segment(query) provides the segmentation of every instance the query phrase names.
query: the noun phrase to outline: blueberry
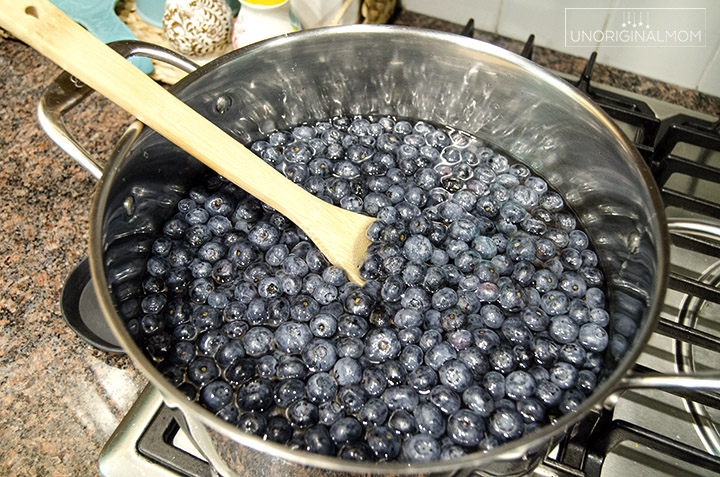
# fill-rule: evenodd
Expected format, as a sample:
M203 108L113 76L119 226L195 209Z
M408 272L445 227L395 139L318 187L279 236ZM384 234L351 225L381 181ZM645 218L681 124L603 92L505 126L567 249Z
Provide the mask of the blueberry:
M319 419L319 415L317 406L305 400L298 400L288 406L285 412L286 417L292 427L300 429L306 429L318 423Z
M604 351L608 344L608 335L604 328L596 323L586 323L580 327L578 338L584 347L589 351L599 352ZM606 313L595 313L602 315L602 321L605 321Z
M337 321L335 317L327 313L319 313L310 321L309 328L313 335L319 338L332 338L337 330Z
M404 409L410 411L414 410L417 406L419 402L419 397L416 391L407 386L401 385L387 388L382 394L382 399L390 410Z
M438 373L439 379L441 383L448 386L456 391L461 392L468 388L472 384L473 380L471 369L462 361L453 359L447 361L439 368Z
M553 339L559 343L569 343L574 341L577 339L579 332L579 328L576 322L574 321L566 315L553 316L553 317L550 321L548 332Z
M187 370L187 377L190 381L198 386L204 386L220 376L220 371L213 360L209 358L198 357L189 364Z
M166 222L163 227L163 231L164 235L171 239L177 240L183 238L187 230L188 226L187 222L180 218L173 218ZM151 274L150 270L148 270Z
M389 413L389 409L385 402L378 398L370 398L363 406L357 414L357 418L365 425L383 425L387 420Z
M561 290L570 298L580 298L584 296L587 290L586 284L583 278L578 273L566 272L561 275L558 285L560 290Z
M502 399L505 395L505 377L500 373L496 371L488 371L483 378L482 383L485 389L489 392L492 397L496 400Z
M431 301L425 289L416 286L412 286L407 289L401 299L400 303L404 308L415 309L424 312L431 308Z
M322 339L314 339L306 345L302 353L303 360L307 366L312 371L326 371L330 370L337 360L337 354L334 346L329 341Z
M287 322L280 325L276 330L274 334L275 342L278 349L289 354L295 354L300 353L311 340L312 334L310 329L307 324L296 322Z
M355 290L346 297L343 304L346 312L355 315L365 318L369 317L375 304L375 300L362 290Z
M265 416L261 414L251 412L247 412L240 416L238 420L237 425L243 432L261 437L265 435L267 427L267 420Z
M292 319L303 322L307 322L319 312L320 305L313 297L301 294L294 297L291 302L290 312Z
M150 276L143 280L142 286L144 291L149 294L160 293L164 292L166 289L166 285L163 279L158 277ZM171 269L168 275L171 275L175 269Z
M545 418L546 412L546 408L544 404L537 399L531 397L529 398L523 399L517 402L517 410L522 416L523 420L526 424L525 431L526 434L530 432L528 424L533 423L542 423Z
M332 401L327 401L319 405L318 409L319 415L319 422L326 425L330 426L335 422L342 417L342 410L338 404Z
M374 456L373 452L368 445L363 441L362 441L342 446L337 454L341 459L362 462L372 461Z
M437 370L447 361L457 358L457 352L448 342L440 342L425 352L425 364L436 370Z
M424 319L424 314L420 310L407 308L401 308L395 315L392 320L393 324L399 328L404 329L417 327L421 325Z
M273 389L269 380L260 378L256 378L241 384L237 391L237 404L240 409L247 412L251 411L262 412L270 408L273 404Z
M541 300L541 308L547 313L552 316L560 315L566 313L569 309L569 298L562 291L552 290L542 295Z
M329 431L324 425L317 425L310 428L305 432L304 437L307 452L324 455L335 455L336 449L333 440Z
M516 369L517 363L513 349L507 346L500 346L489 353L488 360L490 367L496 371L503 374L507 374Z
M376 426L369 429L366 436L366 442L377 459L384 460L391 460L397 458L401 452L402 440L392 430L385 426Z
M305 387L306 394L309 400L314 403L323 403L333 398L338 389L338 383L330 374L323 372L313 374L308 380L306 388Z
M339 385L344 386L356 384L360 383L362 379L362 368L358 361L349 357L343 357L336 361L332 370L332 374Z
M589 307L601 309L605 307L605 294L601 289L594 287L591 288L588 288L585 295L585 299Z
M479 443L484 436L485 428L483 417L468 409L461 409L452 414L448 419L447 430L448 435L455 443L468 447L473 447L479 444Z
M336 402L348 413L356 413L360 411L367 401L367 394L362 387L355 385L341 387L336 394Z
M184 341L180 341L173 345L168 355L168 358L171 363L180 366L186 366L196 357L196 353L194 344Z
M598 266L599 259L597 255L594 251L589 249L585 249L580 252L580 255L582 259L582 264L584 268L590 268L594 269L599 272L600 271L594 268ZM601 272L599 276L602 276Z
M576 386L582 391L586 394L590 394L595 388L597 383L597 375L593 372L586 369L583 369L578 372L578 377Z
M536 390L536 384L534 378L528 373L522 370L518 370L512 372L506 376L505 382L506 396L514 400L521 400L533 396Z
M504 321L501 327L501 332L510 344L515 345L524 345L529 344L533 336L532 332L519 317L511 317Z
M217 416L224 421L234 425L237 425L239 421L240 412L238 408L233 404L229 404L216 413Z
M546 330L550 322L550 320L546 313L539 307L529 307L520 312L520 318L528 329L533 332L540 332Z
M208 220L210 216L209 212L203 208L194 208L187 211L184 216L186 222L190 225L205 224Z
M265 438L270 441L285 444L289 441L292 436L293 431L292 428L285 417L278 415L268 418L265 430Z
M197 348L200 355L213 358L223 346L225 346L230 340L221 330L213 329L201 334L197 339Z
M450 288L446 287L435 292L432 296L432 307L440 311L444 311L456 305L458 301L458 296L456 292Z
M440 455L440 445L436 439L428 435L423 434L419 434L410 437L403 442L402 454L405 460L410 461L418 461L427 462L437 460Z
M242 338L244 347L247 355L254 357L259 357L271 351L274 341L274 334L267 328L257 326L259 327L250 328Z
M308 373L308 369L303 361L296 357L288 357L279 361L276 371L276 375L279 379L304 378Z
M363 370L361 385L366 392L371 396L376 397L381 395L387 387L387 380L381 368L379 367L368 367Z
M419 431L424 434L427 434L434 437L440 437L446 431L446 422L440 410L433 404L426 403L418 406L414 409L413 414L416 419Z
M441 312L441 325L443 329L447 332L449 332L460 329L464 327L466 323L466 316L464 312L458 307L452 307Z
M464 391L462 396L462 400L468 408L474 411L479 415L483 417L487 417L491 414L495 407L495 402L491 394L486 390L480 386L474 385Z
M367 320L361 316L349 314L344 314L338 319L337 330L337 335L344 337L359 338L365 335L369 327Z
M452 346L459 352L469 348L474 344L474 338L472 334L469 330L461 329L448 333L447 338L448 343Z
M580 391L576 389L567 389L563 394L558 407L561 413L566 414L575 411L579 406L586 398L584 394Z
M488 429L491 434L502 441L506 441L516 439L522 436L525 427L521 414L513 410L505 408L501 408L494 411L489 420L488 425Z
M578 370L571 364L564 362L559 362L550 369L550 381L564 390L570 389L576 384L578 377Z
M206 302L208 297L215 289L213 282L206 278L198 278L190 284L188 291L188 295L191 301L195 303L202 304Z
M533 353L535 361L542 366L552 366L558 360L560 348L554 340L548 338L537 336L531 344L531 349Z
M418 433L417 423L415 418L412 413L404 409L400 409L395 411L394 411L388 420L388 426L401 436L406 436Z
M289 406L292 403L300 399L304 396L305 387L303 382L298 379L288 379L280 381L275 387L274 392L274 400L277 406L284 408Z
M237 267L244 268L253 263L258 255L255 248L250 243L245 241L241 241L232 245L228 250L226 257L229 260Z
M401 349L401 344L395 332L388 328L372 329L365 338L365 355L372 361L381 363L398 356Z
M353 337L344 336L337 339L335 342L336 351L339 358L348 357L357 359L362 356L364 349L364 345L361 339Z
M146 269L151 276L161 278L167 276L170 270L171 265L169 261L163 257L157 256L149 258L146 267Z
M404 256L409 260L418 263L422 263L428 261L432 257L433 247L429 239L422 235L413 235L404 241L403 250Z
M200 395L200 400L202 404L213 412L216 412L230 404L233 398L233 389L226 381L218 380L205 385L201 390Z
M571 364L576 367L581 368L584 364L586 360L587 354L586 350L579 342L573 342L563 345L560 350L560 359Z
M436 387L438 380L438 375L433 368L426 366L420 366L409 373L406 380L408 385L421 394L426 394Z
M413 371L417 369L421 366L423 362L424 354L421 348L416 345L410 344L404 347L398 359L404 365L408 372Z

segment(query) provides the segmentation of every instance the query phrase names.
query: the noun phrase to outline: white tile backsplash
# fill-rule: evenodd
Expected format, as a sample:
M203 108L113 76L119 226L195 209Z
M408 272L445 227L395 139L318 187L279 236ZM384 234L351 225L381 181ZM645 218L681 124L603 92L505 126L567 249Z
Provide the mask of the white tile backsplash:
M335 19L336 15L344 4L344 0L291 0L291 6L295 15L299 18L305 29L315 28L327 26L331 21ZM360 9L360 0L354 0L339 20L336 25L344 25L357 23L359 21Z
M473 18L475 22L475 27L481 30L495 32L496 30L501 2L501 0L452 0L448 1L428 0L403 0L402 4L405 9L462 25L465 25L470 18Z
M720 47L720 4L715 1L687 1L682 3L682 7L705 7L705 18L707 22L705 29L705 46L695 47L667 47L659 46L629 47L611 47L601 45L598 51L598 62L610 65L692 89L698 88L704 72ZM643 0L633 0L631 8L650 13L649 23L655 23L652 18L671 12L675 17L677 24L682 25L687 18L687 29L697 27L698 10L688 14L682 10L674 10L661 12L642 9L661 8L677 8L680 4L671 1ZM609 19L608 28L617 28L622 22L624 12L636 10L615 10ZM619 1L620 6L625 6L629 2Z
M526 40L530 33L535 34L535 42L539 45L561 51L584 56L593 50L593 47L573 48L574 52L565 47L565 9L572 7L583 7L590 6L598 8L604 8L611 7L615 0L597 0L581 2L568 0L551 0L542 2L530 0L503 0L497 33L515 39ZM589 16L588 27L595 29L602 29L608 17L607 11L598 10L596 15Z
M718 48L712 60L701 77L698 87L699 90L715 96L720 97L720 48Z
M588 56L594 50L598 50L598 62L685 87L720 96L720 0L605 0L549 0L540 2L533 0L456 0L448 2L433 0L405 0L401 3L406 9L460 24L465 24L470 17L474 18L477 28L519 40L525 41L531 32L535 35L535 41L537 45L580 56ZM565 8L590 8L603 9L589 12L586 17L587 29L603 29L613 27L623 11L616 9L685 8L705 8L706 26L706 47L678 47L638 46L609 47L602 44L591 46L565 46Z

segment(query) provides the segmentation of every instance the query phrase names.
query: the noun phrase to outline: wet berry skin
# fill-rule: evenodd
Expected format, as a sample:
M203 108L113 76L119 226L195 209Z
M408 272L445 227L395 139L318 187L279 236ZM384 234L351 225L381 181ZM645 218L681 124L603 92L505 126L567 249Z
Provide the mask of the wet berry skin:
M200 398L202 403L213 412L217 412L231 402L233 398L233 390L231 386L224 381L215 381L203 387L200 393Z

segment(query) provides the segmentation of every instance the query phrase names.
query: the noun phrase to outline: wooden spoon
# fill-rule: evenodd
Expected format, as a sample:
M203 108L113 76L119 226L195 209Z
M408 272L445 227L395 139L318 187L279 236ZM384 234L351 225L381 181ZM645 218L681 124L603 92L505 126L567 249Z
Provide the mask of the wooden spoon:
M362 283L358 268L370 243L365 232L375 219L338 208L319 199L292 182L205 118L175 97L117 53L97 39L46 0L0 0L0 25L14 35L109 99L172 142L232 182L286 216L303 230L334 265L342 267L353 282Z

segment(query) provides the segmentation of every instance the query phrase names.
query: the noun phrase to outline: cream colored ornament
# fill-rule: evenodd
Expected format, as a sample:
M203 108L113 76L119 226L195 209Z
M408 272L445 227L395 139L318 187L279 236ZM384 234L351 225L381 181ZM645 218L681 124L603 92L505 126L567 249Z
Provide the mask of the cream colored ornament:
M201 57L209 55L228 46L231 40L232 34L233 16L230 8L225 0L167 0L164 10L163 21L163 28L165 36L172 47L181 53L197 57Z

